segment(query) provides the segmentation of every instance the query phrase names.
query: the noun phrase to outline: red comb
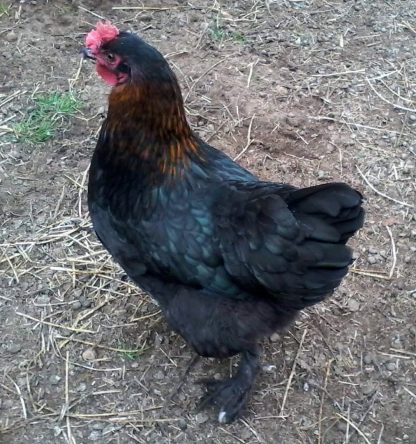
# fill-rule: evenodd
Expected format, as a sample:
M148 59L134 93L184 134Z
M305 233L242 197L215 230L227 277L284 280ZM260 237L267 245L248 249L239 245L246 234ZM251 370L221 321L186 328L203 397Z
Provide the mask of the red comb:
M119 35L119 29L108 21L101 21L96 24L96 28L92 30L86 35L85 41L86 47L90 49L93 54L97 52L98 50L103 44L112 40Z

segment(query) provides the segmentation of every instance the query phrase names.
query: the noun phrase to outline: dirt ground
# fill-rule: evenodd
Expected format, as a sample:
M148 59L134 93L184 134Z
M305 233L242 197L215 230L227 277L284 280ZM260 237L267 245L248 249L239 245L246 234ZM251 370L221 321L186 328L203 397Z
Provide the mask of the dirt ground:
M416 212L415 160L416 148L416 9L413 0L333 0L162 1L18 1L0 3L0 335L0 441L6 443L293 443L370 444L416 443ZM105 253L92 232L85 202L87 169L106 107L107 88L97 77L91 64L81 64L79 52L84 36L101 16L110 19L121 28L136 31L168 57L181 83L189 117L195 131L265 179L305 186L325 181L345 181L365 193L367 216L365 227L352 242L357 259L350 274L330 300L305 312L286 334L276 334L264 343L264 367L244 417L231 425L218 425L214 411L195 412L202 389L197 380L231 373L237 361L202 360L193 367L178 392L174 393L193 355L191 349L169 329L153 302L130 282ZM57 126L53 137L39 144L19 135L18 128L34 108L37 96L53 92L69 94L76 99L76 111L54 115Z

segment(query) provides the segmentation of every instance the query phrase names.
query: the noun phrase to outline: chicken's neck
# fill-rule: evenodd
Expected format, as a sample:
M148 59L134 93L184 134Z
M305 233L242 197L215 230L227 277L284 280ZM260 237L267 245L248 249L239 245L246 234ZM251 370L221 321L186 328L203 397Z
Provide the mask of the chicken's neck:
M111 155L115 161L128 161L131 167L135 162L137 168L144 168L151 174L158 172L162 174L174 175L183 170L188 162L190 156L198 155L198 142L187 122L180 90L175 80L171 82L148 82L138 86L133 83L121 85L113 88L109 98L109 107L107 121L102 131L106 140L105 146L107 150L111 150Z

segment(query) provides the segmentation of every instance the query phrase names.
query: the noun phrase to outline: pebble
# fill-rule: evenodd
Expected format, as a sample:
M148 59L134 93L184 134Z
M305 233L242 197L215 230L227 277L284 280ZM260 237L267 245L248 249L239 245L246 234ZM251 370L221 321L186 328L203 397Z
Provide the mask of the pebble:
M77 310L81 308L82 306L82 305L81 301L77 300L72 303L72 308L73 310Z
M360 305L359 302L354 299L349 299L348 304L348 309L353 312L355 312L359 310L360 309Z
M364 363L368 365L372 363L373 361L373 355L369 353L365 355L364 355L363 359Z
M97 422L98 423L94 423L89 426L92 430L102 430L104 428L104 424Z
M372 393L374 391L374 387L373 384L369 383L365 384L364 383L361 389L364 395L368 395Z
M97 355L94 349L92 348L87 348L82 354L82 358L86 361L92 361L96 359L97 357Z
M87 387L87 384L83 382L82 382L77 386L77 390L78 392L82 392L86 391Z
M14 402L12 400L8 399L6 399L3 403L2 407L4 410L8 410L12 408L14 404Z
M111 425L107 425L104 429L103 427L102 434L103 436L107 435L116 431L120 429L119 428L115 426L110 424Z
M372 264L373 265L377 263L377 259L374 255L370 255L367 260L369 264Z
M209 418L207 414L203 412L199 412L195 417L195 419L198 424L202 424L208 421Z
M60 382L61 378L59 375L51 375L49 378L49 383L52 385L56 385Z
M278 333L273 333L270 338L271 341L274 342L278 342L280 339L280 334Z
M92 441L101 441L102 439L102 433L99 431L95 430L93 431L92 431L88 437L89 440Z
M165 375L163 371L160 370L158 371L154 374L154 378L158 380L161 380L165 378Z
M275 94L278 96L286 96L288 93L288 89L282 86L277 86L275 89Z
M244 428L239 434L239 436L242 440L246 441L250 440L251 437L252 439L252 434L253 434L248 428Z
M92 303L92 300L91 299L83 298L81 299L80 297L80 300L82 307L87 308L91 307Z
M42 295L38 297L36 301L38 304L45 305L49 304L51 299L50 298L50 297L46 295Z
M275 371L276 369L276 365L271 364L267 364L262 367L263 371L270 373Z
M180 429L182 430L186 430L188 426L186 420L183 418L181 418L178 422L177 424Z
M7 346L6 349L9 353L15 354L21 351L21 345L16 343L12 343Z
M387 370L391 371L395 371L396 369L396 364L393 362L388 362L386 365Z
M9 31L11 32L7 33L5 37L6 41L11 42L15 42L17 39L18 38L16 33L13 31Z
M342 432L346 432L347 428L347 426L346 422L343 421L339 421L336 426L337 430L338 430Z

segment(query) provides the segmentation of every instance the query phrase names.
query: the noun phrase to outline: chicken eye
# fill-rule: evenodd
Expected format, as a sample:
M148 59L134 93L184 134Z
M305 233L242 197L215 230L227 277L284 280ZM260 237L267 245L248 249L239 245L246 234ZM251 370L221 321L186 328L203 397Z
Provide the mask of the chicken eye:
M108 53L107 52L106 57L109 62L114 62L116 58L114 54L112 53Z

